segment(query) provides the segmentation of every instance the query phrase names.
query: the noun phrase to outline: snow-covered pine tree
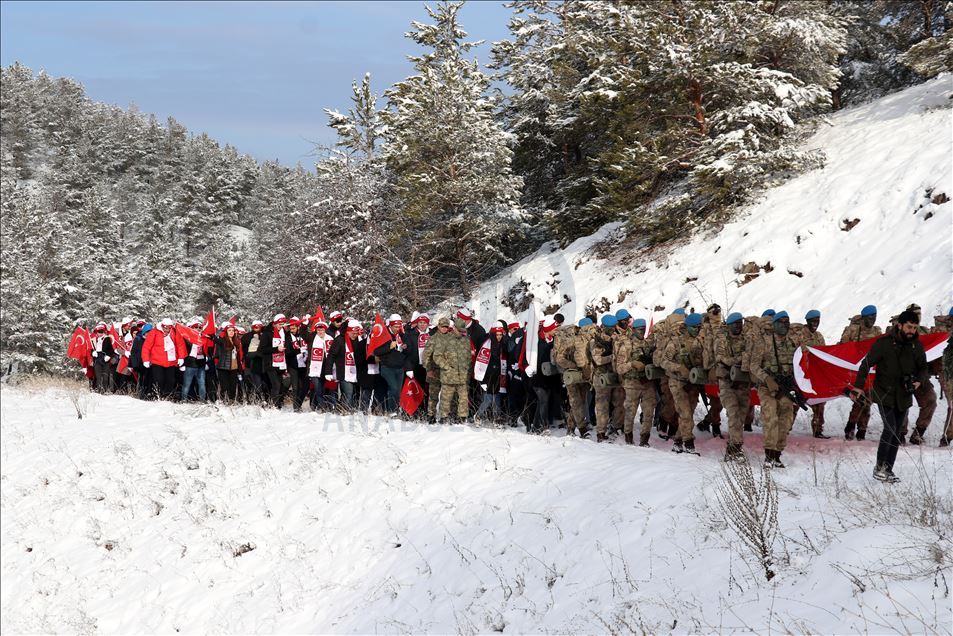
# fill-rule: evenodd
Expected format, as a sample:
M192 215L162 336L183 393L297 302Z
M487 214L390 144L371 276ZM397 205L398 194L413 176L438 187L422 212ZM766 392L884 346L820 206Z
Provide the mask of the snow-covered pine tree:
M511 170L512 153L506 136L494 118L494 101L488 97L490 78L481 71L477 62L466 57L479 42L469 42L457 19L461 3L441 3L427 10L433 24L414 22L407 36L427 51L409 58L417 73L387 89L388 107L381 116L387 128L382 151L393 176L405 221L403 239L412 241L416 247L409 263L414 270L429 269L435 280L453 292L464 293L506 261L513 251L524 227L525 216L518 206L521 180Z

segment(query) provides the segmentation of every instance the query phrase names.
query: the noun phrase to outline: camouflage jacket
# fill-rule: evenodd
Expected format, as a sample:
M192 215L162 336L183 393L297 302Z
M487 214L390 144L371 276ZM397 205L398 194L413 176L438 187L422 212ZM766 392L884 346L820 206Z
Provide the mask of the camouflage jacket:
M783 337L772 333L763 338L751 355L750 373L752 378L763 384L769 375L776 377L787 376L793 376L793 356L799 345L790 333Z
M816 347L825 345L825 339L823 335L820 331L811 332L807 325L795 325L791 324L791 332L795 340L799 346Z
M882 335L882 329L875 325L869 328L865 327L862 323L860 316L854 316L851 320L849 325L845 328L840 339L840 343L844 343L852 341L860 341L876 337Z
M440 371L441 383L451 385L465 384L471 375L471 343L469 337L451 332L444 338L429 341L426 349L432 349L433 359Z
M745 350L745 340L742 334L735 336L726 331L719 334L715 343L716 373L717 379L730 380L730 370L732 366L740 366L743 354Z
M653 350L653 343L643 338L639 338L633 333L627 334L616 334L613 338L613 362L614 370L624 382L631 382L645 379L645 365L651 363Z
M661 365L671 378L678 378L684 381L688 381L688 372L693 367L700 367L703 363L703 346L704 342L701 336L691 336L686 331L670 339L662 356Z
M591 381L593 368L592 361L590 357L590 344L595 337L598 330L597 326L593 324L580 328L575 338L573 352L574 358L577 368L583 371L584 376L587 381Z
M612 372L613 354L612 348L613 344L612 339L601 331L597 330L589 345L590 358L593 365L593 375Z
M551 356L553 364L554 362L561 372L572 369L578 369L579 365L574 354L575 350L576 339L579 328L574 325L563 325L556 330L554 338L554 344Z

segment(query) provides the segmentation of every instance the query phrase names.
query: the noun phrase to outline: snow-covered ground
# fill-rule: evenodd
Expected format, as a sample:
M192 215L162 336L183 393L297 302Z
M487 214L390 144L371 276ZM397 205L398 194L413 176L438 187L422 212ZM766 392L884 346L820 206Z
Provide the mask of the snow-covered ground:
M501 301L522 280L541 308L559 308L570 321L581 318L590 304L604 311L625 307L638 317L663 317L685 303L702 312L712 301L747 315L760 313L765 308L787 309L793 320L800 320L812 307L822 310L821 330L829 339L838 338L848 319L867 304L879 305L882 323L913 301L922 306L927 325L936 314L945 314L953 301L953 120L953 75L949 74L821 120L818 131L805 142L807 147L824 151L827 165L772 188L719 231L700 234L672 249L647 252L612 246L621 224L611 224L561 250L552 242L479 287L469 302L483 323L514 317ZM759 268L759 277L741 286L743 265L752 263ZM611 253L605 258L597 257L599 243Z
M951 633L953 505L949 450L936 448L944 401L927 435L927 446L903 448L896 468L903 482L890 486L870 479L875 443L813 440L801 414L785 458L789 468L775 472L779 504L772 581L726 522L716 496L726 480L720 459L725 443L700 434L701 458L674 454L657 438L649 450L570 438L529 436L518 430L417 426L380 418L361 420L259 409L143 402L128 397L91 395L80 385L2 387L2 475L0 479L3 632L158 633L472 633L497 631L507 633ZM757 427L745 440L758 479L761 435ZM833 403L827 415L833 433L843 420L845 404ZM875 415L871 438L880 433Z

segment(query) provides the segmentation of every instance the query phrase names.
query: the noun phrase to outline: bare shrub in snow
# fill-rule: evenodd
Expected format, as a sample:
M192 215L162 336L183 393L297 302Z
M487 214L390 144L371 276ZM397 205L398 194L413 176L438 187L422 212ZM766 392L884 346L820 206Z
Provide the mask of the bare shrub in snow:
M772 478L770 470L762 469L761 479L756 481L749 463L745 462L726 462L722 464L723 479L716 492L721 512L726 522L763 567L766 579L770 581L776 575L772 568L774 564L773 546L778 533L778 497L777 488Z

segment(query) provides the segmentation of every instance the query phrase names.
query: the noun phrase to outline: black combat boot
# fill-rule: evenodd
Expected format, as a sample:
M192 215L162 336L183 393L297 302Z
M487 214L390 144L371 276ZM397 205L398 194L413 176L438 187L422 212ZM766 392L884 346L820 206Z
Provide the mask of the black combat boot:
M916 430L911 434L909 441L910 445L921 445L923 441L922 435L920 431Z
M764 467L767 468L773 468L774 451L765 448L765 452Z
M859 441L864 441L866 437L866 431L864 431L858 430L856 434L856 440ZM901 438L901 445L905 441Z
M709 431L711 424L709 415L706 415L697 425L698 430L705 432Z
M781 457L782 451L773 451L773 468L780 468L782 469L786 467L781 461Z
M684 448L681 440L676 439L672 448L672 453L679 453L679 454L684 452Z
M647 432L646 434L642 434L640 435L640 439L639 446L642 447L649 447L649 438L650 436Z
M629 432L630 433L624 433L625 442L628 446L634 444L634 440L633 433Z
M712 435L715 438L723 439L723 437L721 429L720 422L713 422L711 427Z
M701 454L695 449L694 439L684 441L684 453L698 456Z
M600 443L607 440L607 436L605 433L597 432L597 437L596 439L597 443Z
M854 425L852 422L848 422L848 423L844 430L845 440L849 441L855 439L854 432Z
M830 436L828 436L821 431L816 431L812 434L814 438L823 439L830 439Z

